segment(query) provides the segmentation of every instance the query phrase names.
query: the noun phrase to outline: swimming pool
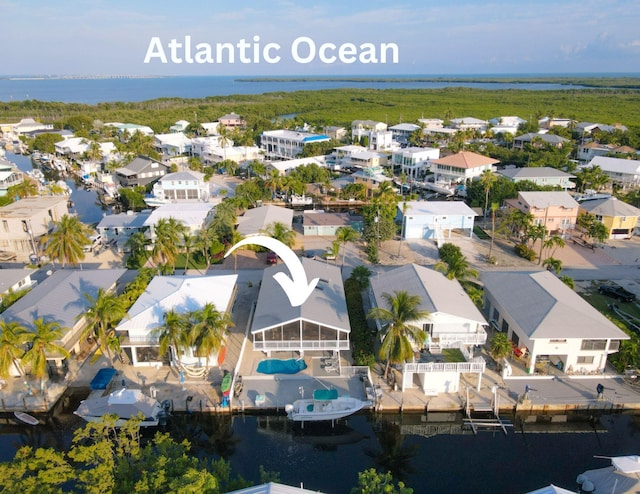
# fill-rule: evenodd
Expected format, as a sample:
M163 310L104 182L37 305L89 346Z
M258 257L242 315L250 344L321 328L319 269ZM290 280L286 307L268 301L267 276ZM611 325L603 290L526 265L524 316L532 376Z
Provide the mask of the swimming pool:
M279 373L286 374L295 374L307 368L306 362L302 359L290 359L286 360L274 359L268 359L260 362L257 367L257 372L265 374L275 374Z

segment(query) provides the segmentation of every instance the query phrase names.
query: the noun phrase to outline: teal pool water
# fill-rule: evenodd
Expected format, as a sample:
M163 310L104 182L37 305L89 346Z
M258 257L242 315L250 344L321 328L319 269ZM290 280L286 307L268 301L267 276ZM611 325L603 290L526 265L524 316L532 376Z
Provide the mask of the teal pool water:
M279 373L286 374L295 374L307 368L307 366L303 359L290 359L286 360L274 359L268 359L260 362L257 367L257 372L265 374L275 374Z

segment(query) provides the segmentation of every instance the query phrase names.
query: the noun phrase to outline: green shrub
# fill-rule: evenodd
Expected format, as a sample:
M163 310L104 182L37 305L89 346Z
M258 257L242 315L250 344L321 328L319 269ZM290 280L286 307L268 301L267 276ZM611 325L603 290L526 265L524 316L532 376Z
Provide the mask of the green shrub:
M522 243L515 246L515 252L521 257L526 259L530 261L535 261L536 257L536 254L534 250L530 248L525 244Z
M374 348L374 337L370 332L364 310L360 286L355 279L349 278L344 282L346 302L348 311L351 330L350 334L351 338L352 354L356 365L365 365L370 367L376 363Z

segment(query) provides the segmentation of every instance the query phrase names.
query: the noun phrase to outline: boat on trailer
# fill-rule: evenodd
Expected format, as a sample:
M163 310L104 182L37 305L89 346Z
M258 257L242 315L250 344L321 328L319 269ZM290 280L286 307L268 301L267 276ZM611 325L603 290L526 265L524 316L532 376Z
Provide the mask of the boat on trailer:
M339 396L337 389L321 389L313 391L313 398L296 400L293 404L287 404L284 408L290 420L301 422L310 421L331 421L349 416L357 412L366 407L371 406L371 402L362 400L348 396Z

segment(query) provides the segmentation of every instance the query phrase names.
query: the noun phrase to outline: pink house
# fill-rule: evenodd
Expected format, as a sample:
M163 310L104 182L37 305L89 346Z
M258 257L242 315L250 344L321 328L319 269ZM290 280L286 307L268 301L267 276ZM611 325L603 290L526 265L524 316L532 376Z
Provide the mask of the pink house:
M523 191L518 193L517 199L507 199L504 204L509 208L515 208L526 213L532 213L534 220L534 224L538 225L542 224L546 226L547 232L562 234L575 228L579 208L579 204L572 197L569 193L562 191Z

